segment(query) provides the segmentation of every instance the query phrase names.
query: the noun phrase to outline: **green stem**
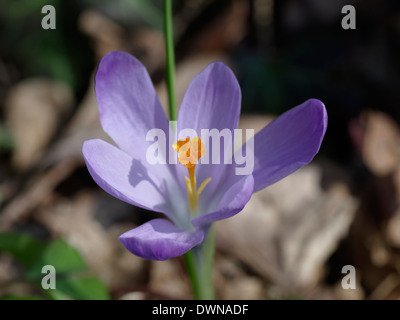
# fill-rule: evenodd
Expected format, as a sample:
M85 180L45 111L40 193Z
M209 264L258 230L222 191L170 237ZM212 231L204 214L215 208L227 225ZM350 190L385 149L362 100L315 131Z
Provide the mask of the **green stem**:
M212 273L213 269L214 250L215 236L214 229L212 226L208 232L204 241L200 244L184 255L185 262L191 282L195 300L210 300L214 299L214 294Z
M188 272L192 285L195 299L202 300L210 300L214 298L212 274L215 238L214 229L211 227L206 233L204 241L183 256L185 260ZM168 91L169 109L170 121L177 121L177 110L175 94L175 68L174 45L173 32L172 9L172 0L164 0L164 27L165 37L166 59L167 87Z
M169 110L170 120L175 122L177 119L177 110L175 94L175 68L174 45L173 30L172 7L172 0L164 0L164 29L165 37L166 59L167 87L168 91Z

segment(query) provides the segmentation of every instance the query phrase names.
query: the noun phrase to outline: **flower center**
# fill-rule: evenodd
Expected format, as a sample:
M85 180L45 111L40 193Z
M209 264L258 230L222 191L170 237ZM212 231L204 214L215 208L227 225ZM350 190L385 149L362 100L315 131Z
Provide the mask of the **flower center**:
M185 180L187 188L188 200L188 205L191 212L195 213L199 208L198 198L205 187L209 182L212 178L208 178L202 182L199 188L197 190L196 186L195 167L199 160L206 152L204 145L199 137L193 137L192 139L188 138L183 140L179 140L173 145L173 149L178 152L178 162L188 169L189 177L185 176Z

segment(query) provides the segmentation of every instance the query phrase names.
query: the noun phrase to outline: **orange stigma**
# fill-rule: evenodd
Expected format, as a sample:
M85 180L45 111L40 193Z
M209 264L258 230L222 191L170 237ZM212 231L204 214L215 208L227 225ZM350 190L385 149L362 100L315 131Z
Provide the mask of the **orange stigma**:
M204 145L199 137L195 137L190 140L190 138L186 138L185 140L178 140L173 146L174 150L178 151L178 161L184 166L189 169L195 166L198 162L201 157L206 153Z
M204 145L199 137L193 137L192 139L188 138L183 140L179 140L173 145L173 149L178 152L178 162L188 169L189 177L185 177L186 184L187 188L188 200L188 205L190 210L195 213L199 209L198 198L205 187L211 179L210 177L203 181L198 190L197 190L196 186L195 167L199 160L206 152Z

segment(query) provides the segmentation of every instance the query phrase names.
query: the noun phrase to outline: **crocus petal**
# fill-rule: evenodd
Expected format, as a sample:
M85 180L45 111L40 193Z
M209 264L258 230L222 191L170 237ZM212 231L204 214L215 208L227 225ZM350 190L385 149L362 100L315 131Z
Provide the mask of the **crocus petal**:
M224 130L229 132L233 136L233 130L237 128L240 114L241 102L241 94L240 87L236 78L231 69L221 62L215 62L210 64L193 79L188 87L184 97L179 111L177 125L178 131L188 128L196 130L198 136L202 135L201 129L206 129L211 130L215 129L220 132ZM216 164L213 152L212 151L212 143L210 138L210 143L208 146L206 140L206 156L209 160L209 164L205 164L196 168L196 176L206 177L204 178L212 177L213 183L218 183L222 177L223 167ZM232 151L225 143L220 142L219 155L220 163L224 162L224 156L227 151L231 157ZM182 169L179 174L182 174Z
M228 218L240 212L251 198L254 188L254 180L252 175L235 176L231 179L227 178L226 185L220 187L224 191L219 198L217 192L214 198L219 199L216 210L212 212L202 215L194 219L192 222L195 227L200 228L206 226L215 221Z
M310 162L318 152L327 128L327 113L324 104L320 101L315 99L311 99L298 106L286 112L280 116L255 135L254 140L254 169L253 173L254 179L254 191L260 190L270 185L287 176Z
M142 225L123 234L119 238L120 242L132 253L142 258L154 260L164 260L182 255L204 240L203 239L204 235L201 229L193 232L183 231L167 220L163 219L154 219Z
M100 139L93 139L84 142L82 151L88 169L95 182L104 190L115 197L130 204L150 210L161 212L167 214L169 207L168 203L158 185L155 183L153 178L140 161L133 159L130 155L110 144Z
M146 69L138 60L129 54L124 52L112 52L103 57L99 65L95 80L95 90L99 108L101 124L104 130L115 142L120 148L132 156L132 157L145 163L146 162L146 150L153 142L146 142L146 136L150 129L162 129L167 136L168 134L169 124L156 94L154 87Z
M239 85L236 78L231 70L221 62L215 62L210 64L193 79L187 89L180 108L178 116L178 129L181 130L187 128L195 129L199 137L201 133L201 129L216 129L221 130L226 128L232 130L237 128L240 112L241 94Z

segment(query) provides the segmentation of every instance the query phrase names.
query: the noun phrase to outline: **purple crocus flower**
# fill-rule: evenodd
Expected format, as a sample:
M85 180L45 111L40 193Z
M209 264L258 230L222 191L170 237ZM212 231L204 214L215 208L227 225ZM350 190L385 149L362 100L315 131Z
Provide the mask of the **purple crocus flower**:
M163 260L181 255L202 242L212 222L233 216L243 209L253 193L278 181L310 162L318 151L327 128L327 114L323 103L313 98L284 113L254 136L254 169L252 174L236 175L236 164L200 164L194 161L193 166L179 162L170 164L150 164L146 158L146 151L154 142L145 140L147 133L155 127L169 133L170 126L145 67L135 57L123 52L111 52L101 59L96 76L95 89L99 107L100 119L103 128L118 146L114 146L100 139L94 139L83 142L83 153L87 167L92 177L101 188L118 199L145 209L163 213L167 219L154 219L121 235L119 240L132 253L146 259ZM232 71L222 63L214 62L209 65L191 81L181 105L177 121L177 129L191 128L200 134L201 129L233 130L237 128L240 113L241 101L240 87ZM192 147L198 143L199 156L211 150L204 150L201 142L196 140ZM178 152L183 143L178 141L174 146ZM203 183L197 190L196 181Z

